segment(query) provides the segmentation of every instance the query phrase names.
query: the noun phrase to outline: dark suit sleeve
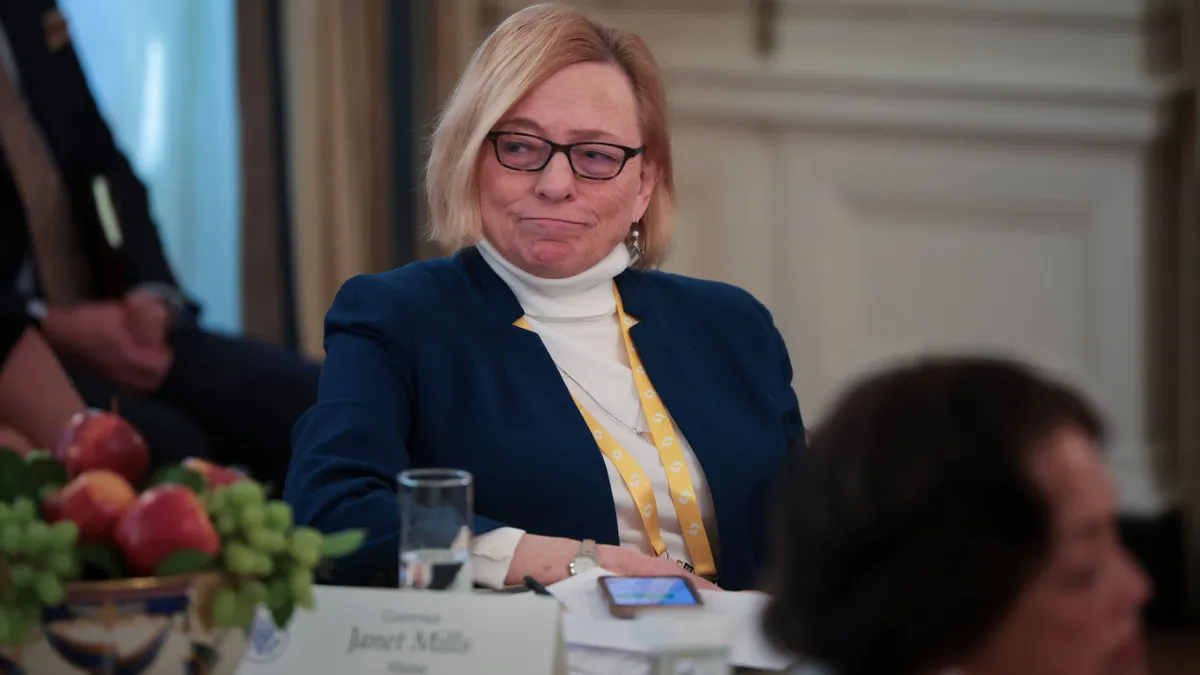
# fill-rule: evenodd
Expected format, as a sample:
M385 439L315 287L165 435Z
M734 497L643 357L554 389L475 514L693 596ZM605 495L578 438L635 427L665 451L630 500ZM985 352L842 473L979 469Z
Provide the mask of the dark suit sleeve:
M284 495L293 508L297 522L328 532L364 527L368 533L364 547L351 556L337 560L330 579L333 583L363 585L396 573L400 526L396 487L397 474L413 466L407 446L416 407L410 323L395 309L406 304L396 289L377 277L359 276L344 283L327 315L325 345L327 357L323 367L317 404L298 421L293 437L293 455ZM474 529L477 535L498 528L503 524L476 515Z
M125 237L125 247L126 281L131 286L149 283L159 283L179 288L178 282L166 258L157 227L150 212L147 189L135 174L126 158L113 142L104 123L100 120L105 138L97 140L103 144L100 152L108 158L105 174L108 178L111 192L119 215Z
M807 448L807 435L796 394L792 382L794 372L785 340L774 324L772 314L759 302L758 307L765 319L769 344L769 351L774 357L776 365L775 372L776 378L767 384L773 388L775 398L781 402L785 410L784 421L787 444L785 459L776 477L775 484L767 486L762 493L761 511L763 518L757 531L756 546L765 558L777 553L780 530L778 526L779 499L786 485L787 478ZM761 578L754 588L760 588Z
M65 50L59 63L62 70L54 69L60 80L56 85L77 90L70 98L70 115L71 135L76 149L71 150L72 158L86 168L85 175L106 177L124 236L124 268L126 282L130 287L150 283L166 285L178 290L179 284L166 257L158 229L151 213L147 190L118 146L105 119L99 109L74 49ZM80 185L80 194L88 199L90 187Z
M769 331L771 351L775 356L778 367L779 379L775 383L776 395L787 411L785 421L787 438L791 449L798 452L806 447L806 431L792 381L794 373L786 343L781 333L774 324L772 315L766 307L759 303L759 308L765 318Z

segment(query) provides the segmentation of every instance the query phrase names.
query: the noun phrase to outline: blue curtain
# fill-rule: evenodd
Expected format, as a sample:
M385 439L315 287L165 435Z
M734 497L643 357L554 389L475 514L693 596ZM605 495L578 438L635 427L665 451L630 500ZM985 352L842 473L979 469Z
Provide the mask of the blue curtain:
M151 193L151 206L170 259L186 291L204 305L204 326L214 330L237 333L241 327L240 221L241 217L240 136L237 99L235 0L60 0L60 6L70 25L72 38L98 102L117 140Z

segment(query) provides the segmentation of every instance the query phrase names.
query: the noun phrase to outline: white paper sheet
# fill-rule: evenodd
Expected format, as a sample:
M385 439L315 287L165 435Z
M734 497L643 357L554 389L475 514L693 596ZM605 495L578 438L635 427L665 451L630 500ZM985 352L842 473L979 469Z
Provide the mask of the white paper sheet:
M563 615L563 636L568 648L568 666L574 675L602 675L608 673L636 673L649 672L649 660L643 655L650 649L636 622L611 618L598 586L597 578L612 574L604 570L592 570L550 586L548 590L561 601L566 611ZM768 597L758 594L714 591L701 591L705 614L726 618L731 622L730 663L736 666L778 671L787 669L793 660L776 652L764 642L759 627L759 618Z

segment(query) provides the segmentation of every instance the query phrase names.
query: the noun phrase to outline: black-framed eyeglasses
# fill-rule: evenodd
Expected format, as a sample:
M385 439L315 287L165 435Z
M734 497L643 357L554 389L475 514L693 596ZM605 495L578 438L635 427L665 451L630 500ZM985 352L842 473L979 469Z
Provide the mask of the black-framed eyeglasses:
M585 142L561 144L528 133L497 131L488 134L486 138L492 143L498 161L502 166L516 171L537 172L545 168L556 153L563 152L567 157L573 172L579 177L591 180L609 180L619 175L628 161L644 152L644 146L635 148L610 143L596 142Z

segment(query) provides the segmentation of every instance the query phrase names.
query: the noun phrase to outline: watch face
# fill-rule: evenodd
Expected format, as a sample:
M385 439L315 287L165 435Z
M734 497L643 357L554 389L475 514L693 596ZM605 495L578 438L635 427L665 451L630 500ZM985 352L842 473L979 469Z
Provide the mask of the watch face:
M578 574L583 573L598 567L598 562L594 557L586 555L582 555L575 558L571 564L571 572L574 574Z

